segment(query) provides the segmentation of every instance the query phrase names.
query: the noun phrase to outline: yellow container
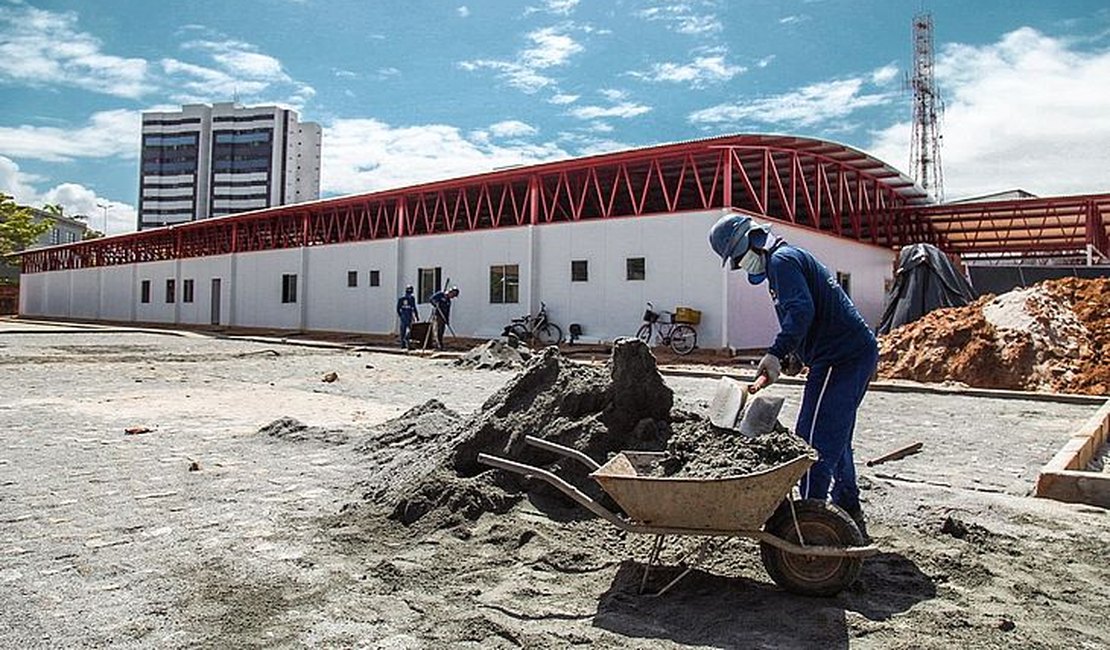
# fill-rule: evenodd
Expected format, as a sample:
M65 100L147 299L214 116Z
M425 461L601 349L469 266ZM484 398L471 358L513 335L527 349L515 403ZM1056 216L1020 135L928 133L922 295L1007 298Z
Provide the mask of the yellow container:
M702 311L687 307L676 307L674 321L677 323L696 325L700 323Z

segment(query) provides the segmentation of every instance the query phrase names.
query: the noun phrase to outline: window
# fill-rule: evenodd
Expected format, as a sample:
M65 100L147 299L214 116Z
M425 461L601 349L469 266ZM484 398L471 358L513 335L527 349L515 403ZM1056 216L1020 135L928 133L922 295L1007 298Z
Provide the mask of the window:
M640 281L645 280L646 275L645 268L645 258L640 257L626 259L626 279L630 281Z
M494 304L519 303L519 265L513 264L511 265L495 265L490 267L490 302Z
M435 267L433 268L418 268L418 275L417 298L418 303L425 303L429 302L431 295L442 289L441 280L441 267Z
M837 271L836 274L836 280L847 296L851 297L850 288L850 274L845 272Z
M173 303L175 300L175 291L176 287L174 279L167 279L166 282L165 303Z
M183 287L182 302L187 303L192 303L194 300L194 279L185 279L183 282Z
M297 303L297 274L282 274L282 303Z
M571 260L571 282L588 282L588 260Z
M358 271L347 271L347 287L358 287Z
M380 286L380 270L370 270L369 273L369 287L376 287Z
M141 283L140 295L140 299L141 303L149 303L151 296L151 284L150 280L142 280Z
M61 244L61 231L56 228L52 228L50 232L50 244L52 245Z

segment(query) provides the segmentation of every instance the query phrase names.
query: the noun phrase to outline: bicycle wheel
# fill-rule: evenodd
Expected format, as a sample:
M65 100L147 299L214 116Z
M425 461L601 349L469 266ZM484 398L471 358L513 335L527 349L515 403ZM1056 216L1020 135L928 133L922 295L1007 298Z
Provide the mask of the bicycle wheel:
M526 342L530 340L530 335L527 329L521 323L514 323L508 327L508 336L516 339L517 342Z
M538 328L535 333L536 339L539 344L544 346L553 345L557 345L563 342L563 335L560 327L554 323L548 322Z
M695 329L688 325L677 325L671 333L670 342L671 347L677 354L682 355L688 354L695 349L697 342L697 334Z
M650 346L653 333L653 326L649 323L644 323L639 329L636 336L639 339L649 346Z

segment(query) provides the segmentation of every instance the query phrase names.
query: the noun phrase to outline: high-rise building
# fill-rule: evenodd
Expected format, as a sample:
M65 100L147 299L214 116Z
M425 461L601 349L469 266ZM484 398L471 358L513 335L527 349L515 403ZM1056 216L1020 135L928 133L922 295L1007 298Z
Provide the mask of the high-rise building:
M319 199L321 130L317 123L299 122L297 112L273 106L244 107L234 103L217 103L210 106L201 104L185 105L177 112L147 112L142 115L142 145L138 229L143 229L181 223L268 207Z

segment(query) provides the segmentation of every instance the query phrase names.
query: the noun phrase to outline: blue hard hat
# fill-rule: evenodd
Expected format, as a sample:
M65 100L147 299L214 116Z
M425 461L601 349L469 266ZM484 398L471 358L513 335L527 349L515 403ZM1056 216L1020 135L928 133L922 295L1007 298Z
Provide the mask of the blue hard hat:
M750 216L733 214L729 214L718 220L712 227L709 233L709 243L714 252L722 258L722 266L728 264L730 260L737 260L745 254L751 246L750 235L754 229L765 233L769 228L765 225L755 223Z

